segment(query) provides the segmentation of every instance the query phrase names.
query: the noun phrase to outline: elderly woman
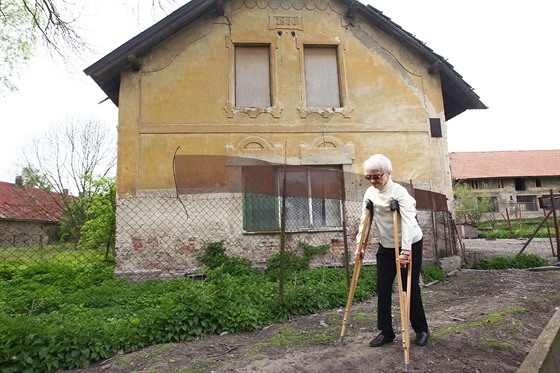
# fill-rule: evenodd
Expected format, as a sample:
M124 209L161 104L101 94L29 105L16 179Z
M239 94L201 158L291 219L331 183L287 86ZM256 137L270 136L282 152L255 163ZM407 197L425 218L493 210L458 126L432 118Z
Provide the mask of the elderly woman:
M365 177L371 184L364 194L364 206L358 236L365 229L366 203L368 199L372 201L374 206L373 220L378 233L379 245L376 256L377 264L377 277L378 315L377 327L381 332L369 344L373 347L379 347L394 340L395 336L392 324L391 308L393 283L397 274L393 230L393 214L390 208L391 199L398 201L400 214L399 234L400 250L399 261L401 267L407 267L409 254L412 250L412 266L410 320L416 335L415 343L419 346L423 346L428 343L429 331L424 311L419 283L422 261L422 249L423 245L422 232L416 218L417 213L415 200L404 187L391 180L392 163L385 155L375 154L363 163ZM401 271L403 287L406 286L407 271ZM355 256L361 253L359 244Z

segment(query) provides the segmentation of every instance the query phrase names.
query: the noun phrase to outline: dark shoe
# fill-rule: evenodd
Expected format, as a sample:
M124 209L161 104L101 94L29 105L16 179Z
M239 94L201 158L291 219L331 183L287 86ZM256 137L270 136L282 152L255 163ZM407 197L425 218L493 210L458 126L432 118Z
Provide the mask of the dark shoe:
M386 336L381 333L370 342L370 346L373 347L379 347L383 345L388 343L392 343L395 337L394 336L390 338Z
M415 342L417 346L424 346L428 344L429 336L429 331L424 331L416 334L416 338Z

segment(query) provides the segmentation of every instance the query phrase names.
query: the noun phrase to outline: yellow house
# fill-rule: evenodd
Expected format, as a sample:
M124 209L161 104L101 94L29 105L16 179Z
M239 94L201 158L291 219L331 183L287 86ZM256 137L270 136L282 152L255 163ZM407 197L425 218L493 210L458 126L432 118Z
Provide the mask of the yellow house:
M206 243L222 241L233 254L261 262L278 250L281 181L302 187L303 192L286 199L288 211L297 211L296 217L288 218L287 227L297 237L287 240L329 244L340 248L340 242L353 241L359 209L361 198L367 186L360 175L362 162L373 153L384 153L394 162L393 180L412 181L414 187L452 197L447 140L446 121L469 109L487 108L469 86L447 61L375 8L350 0L193 0L84 70L119 108L117 190L117 274L179 275L194 271L200 265L194 257ZM272 191L259 208L251 205L255 186ZM326 183L343 194L338 200L332 191L324 190ZM340 262L340 251L328 257L334 262ZM431 218L420 217L428 232ZM320 189L319 195L304 195ZM428 256L436 256L428 246Z

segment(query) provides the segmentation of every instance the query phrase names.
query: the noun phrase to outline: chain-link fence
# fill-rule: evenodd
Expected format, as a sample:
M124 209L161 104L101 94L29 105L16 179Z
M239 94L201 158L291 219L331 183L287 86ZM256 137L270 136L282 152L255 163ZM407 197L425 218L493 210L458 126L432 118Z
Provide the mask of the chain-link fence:
M467 263L473 266L480 258L505 257L514 257L523 253L537 255L545 259L551 264L557 264L560 260L560 255L558 251L560 244L560 212L557 197L551 198L555 195L551 192L551 197L546 201L539 200L541 210L535 209L535 205L523 203L509 203L499 212L488 213L484 218L484 223L477 227L470 227L470 234L468 224L460 224L459 246ZM516 236L520 238L503 238L497 237L491 233L495 231L501 226L502 235Z
M356 239L363 207L363 193L369 185L361 175L344 172L339 168L301 167L268 164L264 162L243 163L230 157L225 160L191 159L193 157L176 159L175 189L147 190L117 198L115 247L111 249L102 247L98 252L86 252L77 249L67 250L40 247L33 249L1 249L0 254L4 259L27 259L51 257L49 249L64 261L71 255L89 255L112 257L115 261L115 275L138 281L153 278L159 279L199 275L203 266L199 256L209 244L220 242L228 255L250 260L255 267L265 268L269 259L282 252L302 255L306 246L328 248L310 259L310 267L350 267L356 245ZM470 266L480 258L504 255L513 256L521 252L538 254L551 261L557 256L558 243L552 210L546 210L539 229L548 228L547 237L537 236L530 239L469 239L458 229L448 208L446 195L416 188L410 183L402 183L417 200L418 220L424 232L424 259L427 264L435 265L438 259L452 255L461 255ZM364 259L364 265L374 264L377 245L376 232L373 228ZM527 213L520 219L508 219L508 224L537 226L539 222L529 221Z
M305 245L329 247L328 252L312 258L310 267L345 267L353 257L363 201L347 201L332 199L310 199L292 196L285 198L285 205L280 198L276 199L266 195L219 194L178 196L146 194L145 195L119 199L118 208L115 274L130 277L172 277L198 274L202 266L196 256L210 243L222 241L228 255L249 259L257 267L266 267L266 261L282 250L302 256ZM424 229L429 260L457 253L449 212L419 211L419 219ZM364 260L367 265L375 262L376 232L372 230Z

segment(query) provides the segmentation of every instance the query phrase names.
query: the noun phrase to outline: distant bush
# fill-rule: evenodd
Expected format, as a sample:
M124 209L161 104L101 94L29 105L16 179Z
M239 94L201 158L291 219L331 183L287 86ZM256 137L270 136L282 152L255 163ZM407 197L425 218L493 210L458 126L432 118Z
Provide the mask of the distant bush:
M514 268L521 269L539 267L548 265L547 261L541 257L535 254L527 254L523 253L515 257L505 257L483 258L478 261L475 266L475 269L507 269Z
M442 280L445 279L445 273L442 268L436 267L429 267L422 269L422 279L425 284L438 280Z

